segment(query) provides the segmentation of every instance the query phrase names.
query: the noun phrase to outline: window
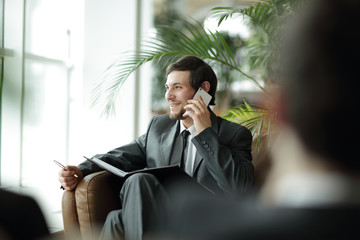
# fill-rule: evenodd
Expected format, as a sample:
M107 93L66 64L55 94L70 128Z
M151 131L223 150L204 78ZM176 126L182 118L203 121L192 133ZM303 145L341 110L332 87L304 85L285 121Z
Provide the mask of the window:
M4 25L3 21L4 17L3 13L4 5L4 0L0 0L0 107L2 104L2 100L1 95L2 91L3 79L3 60L5 55L5 51L3 41L3 31ZM0 167L1 165L1 136L0 138ZM1 108L0 110L0 137L1 135ZM0 185L1 183L1 170L0 172Z
M135 42L137 22L140 17L136 15L137 4L143 1L114 0L101 1L91 0L76 0L0 0L0 31L0 56L1 96L0 124L1 128L0 177L0 187L9 188L32 195L39 201L51 227L61 227L61 199L62 193L57 178L58 166L51 160L58 160L62 163L76 165L83 160L82 156L100 153L129 142L135 138L134 127L135 109L132 103L139 98L140 106L138 114L139 134L143 133L151 116L150 103L149 73L140 80L140 94L136 95L131 78L123 87L123 97L119 99L120 113L125 113L109 119L100 119L100 113L94 109L90 110L89 97L93 84L105 69L124 52L132 49ZM150 25L152 14L148 7L151 1L144 1L147 5L142 7L141 22ZM144 32L150 27L142 27Z
M70 126L70 90L72 86L72 65L67 63L72 61L71 43L72 39L71 33L73 32L72 23L76 22L76 18L68 11L74 7L69 0L54 0L50 1L42 0L27 0L26 5L24 71L23 101L22 122L22 162L21 185L26 186L39 185L44 184L44 179L52 179L57 180L51 175L54 171L48 171L40 170L42 174L33 174L39 171L39 167L46 169L52 169L50 163L50 159L57 159L67 163L69 134L68 130Z

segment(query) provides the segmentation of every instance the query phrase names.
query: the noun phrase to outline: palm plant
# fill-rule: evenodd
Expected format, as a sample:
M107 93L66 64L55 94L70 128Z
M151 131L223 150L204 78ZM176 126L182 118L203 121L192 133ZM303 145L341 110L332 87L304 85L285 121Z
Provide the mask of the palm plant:
M224 7L214 8L213 10L218 17L219 26L224 20L237 16L245 16L249 20L248 24L252 28L254 33L248 41L247 46L248 50L247 55L247 62L250 67L251 72L260 72L261 78L267 86L266 89L271 89L272 86L276 85L276 73L279 69L278 62L279 51L281 47L282 37L288 18L293 15L296 10L300 7L303 2L302 0L268 0L249 7L245 9L229 8ZM229 110L224 116L227 119L246 126L252 131L254 137L256 137L256 148L258 147L262 136L271 136L270 133L276 128L275 119L275 103L276 99L268 92L264 92L268 95L266 104L259 106L253 105L251 106L244 101L244 103Z
M116 105L115 103L122 85L131 74L146 63L151 62L156 63L165 59L170 62L185 55L192 55L208 61L210 63L219 63L236 71L251 81L270 99L272 98L271 92L262 83L268 80L276 68L275 61L277 57L279 28L281 20L289 13L288 9L292 9L296 0L269 0L243 9L218 7L212 10L218 18L219 25L228 18L242 16L246 16L250 21L250 25L255 29L255 33L248 43L249 64L252 71L261 70L262 77L257 79L244 71L236 62L232 52L221 33L208 31L201 23L193 19L187 20L177 20L177 27L166 25L160 26L157 33L158 37L151 38L143 41L142 48L144 50L130 54L125 61L113 63L106 71L104 75L98 83L93 92L93 104L101 106L103 110L102 114L107 115L111 115L115 113ZM257 135L259 144L262 135L272 132L273 127L273 120L271 113L272 109L271 105L267 106L251 106L245 102L244 103L230 110L224 117L230 120L246 126L251 130L254 136Z

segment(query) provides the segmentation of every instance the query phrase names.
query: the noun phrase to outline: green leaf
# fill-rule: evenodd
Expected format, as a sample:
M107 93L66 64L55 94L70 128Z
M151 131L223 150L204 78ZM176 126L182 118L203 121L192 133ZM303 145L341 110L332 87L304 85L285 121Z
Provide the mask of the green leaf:
M106 70L101 78L97 83L92 94L92 105L100 105L103 110L102 115L109 116L115 114L115 108L120 89L128 77L135 71L147 62L154 61L160 61L164 56L176 58L181 56L192 55L204 59L217 62L225 65L237 71L249 79L253 81L256 86L266 92L259 82L249 75L245 73L238 67L230 49L223 37L218 31L214 33L206 30L199 22L195 21L192 22L184 20L179 23L182 29L186 29L187 32L184 32L179 29L168 26L161 26L158 31L158 37L144 40L142 46L142 51L131 54L122 61L114 63Z

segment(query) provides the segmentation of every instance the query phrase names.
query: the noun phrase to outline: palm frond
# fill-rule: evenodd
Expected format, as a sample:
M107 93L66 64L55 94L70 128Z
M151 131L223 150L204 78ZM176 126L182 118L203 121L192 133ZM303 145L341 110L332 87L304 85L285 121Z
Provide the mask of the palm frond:
M270 2L260 2L255 5L245 8L238 9L231 7L217 7L212 9L215 16L218 16L218 26L225 20L229 18L233 17L234 14L239 14L243 16L248 16L252 23L254 24L261 30L271 39L273 40L273 36L274 28L278 26L276 24L272 24L273 22L269 20L269 16L273 6Z
M221 25L222 22L237 15L247 16L251 21L255 25L261 29L271 37L274 32L280 27L279 23L290 14L293 14L294 10L301 7L306 0L269 0L259 2L246 8L222 7L216 7L210 10L213 12L214 16L218 16L218 25Z
M204 59L217 62L225 65L239 72L249 79L253 81L256 86L266 92L259 82L241 70L237 64L227 44L222 35L218 32L211 32L206 29L197 21L182 21L179 29L167 26L160 26L157 33L158 37L145 40L143 44L141 52L136 52L125 58L126 60L114 63L106 70L94 89L92 93L92 105L101 105L103 110L102 115L109 116L115 114L115 104L119 95L119 92L125 80L135 71L146 63L159 61L164 57L168 57L172 60L181 56L192 55ZM185 28L185 32L180 30Z
M231 109L225 114L222 117L228 120L242 125L248 128L251 132L253 136L256 141L255 149L258 149L260 144L262 136L268 135L272 132L274 127L272 123L274 119L272 117L271 113L272 109L264 108L264 106L250 105L244 100L243 103Z
M283 29L286 25L286 19L294 13L296 8L300 8L305 0L266 0L258 3L247 8L243 8L239 9L231 7L220 7L212 9L214 15L218 17L218 23L219 25L225 20L232 17L241 16L246 17L249 23L248 25L253 29L253 33L246 43L248 52L246 56L250 69L261 73L265 81L271 80L271 76L277 69L277 62L279 51L282 41L282 35Z

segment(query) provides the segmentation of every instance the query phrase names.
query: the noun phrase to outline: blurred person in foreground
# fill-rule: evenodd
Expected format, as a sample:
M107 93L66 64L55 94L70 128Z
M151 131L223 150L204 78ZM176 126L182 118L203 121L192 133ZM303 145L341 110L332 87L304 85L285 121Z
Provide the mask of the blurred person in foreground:
M272 158L273 164L271 172L258 196L243 202L239 202L216 199L209 201L194 193L192 197L179 197L178 203L172 205L168 224L160 227L162 235L169 239L305 239L359 239L360 193L360 173L359 146L360 126L355 115L359 108L360 84L359 77L360 37L357 31L359 24L360 0L319 0L308 2L301 13L297 15L281 51L280 89L277 116L278 115L280 131L272 147Z
M31 240L35 240L56 239L51 237L45 218L39 205L34 198L29 196L17 193L7 190L0 188L0 240L21 240L26 239Z

